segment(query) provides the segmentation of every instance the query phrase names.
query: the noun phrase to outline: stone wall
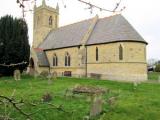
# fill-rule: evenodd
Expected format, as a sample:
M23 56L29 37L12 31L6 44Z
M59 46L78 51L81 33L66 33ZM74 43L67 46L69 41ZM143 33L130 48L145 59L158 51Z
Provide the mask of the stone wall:
M91 76L94 72L95 73L100 76L101 79L116 80L131 81L137 81L135 80L142 81L147 80L147 65L142 63L105 63L101 64L88 64L87 67L88 77L93 77Z
M87 62L90 63L94 63L111 62L141 62L146 63L146 44L137 42L116 42L118 43L113 43L97 45L88 46L87 49L87 55L88 57ZM120 44L123 48L123 60L119 60L119 48ZM96 47L98 48L99 54L99 59L97 62L95 58L96 58Z
M65 71L70 71L72 72L72 76L84 76L85 74L85 70L83 66L81 66L79 60L80 62L79 58L78 53L79 55L79 48L77 47L73 47L69 48L66 48L54 50L46 51L46 54L48 58L52 74L53 72L57 72L57 74L61 76L62 74L63 76ZM65 66L65 56L66 52L70 55L71 61L71 65L69 66ZM53 66L53 57L55 53L58 59L58 66Z
M115 43L105 44L100 45L88 46L87 49L87 64L88 62L87 69L88 75L91 76L93 72L94 73L101 74L101 78L106 79L115 80L119 80L132 81L139 80L144 81L142 80L147 80L147 73L146 54L146 44L137 42L119 42ZM121 45L123 49L123 60L119 60L119 46ZM99 52L99 57L97 62L96 60L96 49L97 47Z
M134 80L142 81L147 80L147 74L146 53L146 44L138 42L115 42L117 43L103 44L97 45L87 46L87 71L88 77L94 76L98 75L98 78L104 79L115 80L136 81ZM85 76L86 69L85 68L85 64L81 65L80 63L79 54L80 48L78 47L72 47L70 48L66 48L47 51L46 52L48 59L50 64L51 72L56 72L61 76L62 74L63 76L65 71L70 71L72 72L72 76L76 76L78 77ZM71 57L71 66L65 66L65 53L68 52ZM119 46L121 45L123 49L123 60L119 60ZM53 55L56 54L58 58L58 66L53 66ZM98 59L96 62L96 48L98 48Z

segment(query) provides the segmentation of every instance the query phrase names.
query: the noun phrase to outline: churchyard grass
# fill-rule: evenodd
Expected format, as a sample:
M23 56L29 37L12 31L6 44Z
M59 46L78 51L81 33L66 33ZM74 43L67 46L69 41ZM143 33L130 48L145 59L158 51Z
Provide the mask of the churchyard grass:
M148 75L148 79L151 80L160 80L160 72L149 72Z
M103 114L93 119L96 120L151 120L160 120L160 84L156 83L142 83L135 87L132 83L126 83L120 82L99 80L80 78L58 78L49 85L47 79L42 78L38 77L36 78L29 76L24 75L20 81L16 81L11 77L0 77L0 95L10 96L15 88L16 90L14 96L18 99L22 98L26 101L33 102L41 102L42 97L46 92L50 93L53 97L51 103L57 105L62 105L64 110L70 113L68 113L54 109L48 109L42 110L33 115L32 118L35 120L83 120L83 116L89 115L90 103L87 96L79 95L72 97L70 96L66 98L64 96L66 89L71 88L78 84L81 85L97 86L98 87L107 88L111 89L109 94L105 94L103 98L104 102L103 109ZM30 113L35 111L39 108L48 108L47 103L43 103L38 106L38 108L29 105L22 107L24 111ZM8 111L11 117L16 118L16 120L25 120L26 118L14 109L9 109ZM113 106L109 106L106 102L108 98L113 96L117 96L116 102ZM0 115L4 115L4 107L0 104Z

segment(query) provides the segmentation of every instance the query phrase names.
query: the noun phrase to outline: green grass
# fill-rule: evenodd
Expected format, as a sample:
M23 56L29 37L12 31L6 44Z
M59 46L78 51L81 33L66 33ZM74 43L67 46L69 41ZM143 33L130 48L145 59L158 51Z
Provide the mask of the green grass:
M160 72L149 72L148 75L148 79L151 80L156 80L160 79L159 76L160 78Z
M94 86L105 88L108 88L112 91L108 94L105 94L103 98L106 100L111 96L118 96L118 98L115 105L110 108L106 102L103 106L104 114L97 118L98 120L101 116L101 120L160 120L160 84L152 83L142 83L138 85L136 89L134 89L133 84L129 83L125 83L112 81L96 80L92 79L64 78L58 78L52 84L48 84L47 80L39 78L35 79L31 77L27 76L22 76L22 80L17 82L10 77L6 77L0 78L0 94L2 95L10 96L15 88L16 90L15 95L17 99L22 97L26 101L35 101L40 102L43 94L47 92L51 93L53 97L52 104L59 105L63 104L63 107L66 111L73 112L73 114L67 113L53 109L43 110L32 116L34 120L82 120L84 116L88 115L90 107L90 102L88 101L86 96L69 97L65 99L64 95L66 88L73 88L76 84ZM15 120L25 120L26 118L13 109L9 109L10 115L12 117L17 119ZM24 106L24 110L27 112L33 112L39 108L33 107L29 106ZM4 113L4 107L0 104L0 115ZM42 103L44 104L40 104L40 107L46 108L48 107L46 103Z

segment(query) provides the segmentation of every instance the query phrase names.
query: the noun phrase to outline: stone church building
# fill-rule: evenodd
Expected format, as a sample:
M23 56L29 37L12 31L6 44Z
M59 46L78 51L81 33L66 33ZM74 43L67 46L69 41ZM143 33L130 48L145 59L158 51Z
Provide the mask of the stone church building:
M93 18L85 20L75 23L61 27L59 27L59 7L53 8L46 5L45 0L43 0L42 5L38 7L36 5L34 8L34 15L33 38L33 44L31 52L30 65L30 70L39 73L46 71L56 74L59 76L66 76L83 77L85 76L90 77L94 77L102 79L131 81L138 80L140 81L147 80L147 75L146 52L146 47L147 43L130 24L121 14L103 18L96 16Z

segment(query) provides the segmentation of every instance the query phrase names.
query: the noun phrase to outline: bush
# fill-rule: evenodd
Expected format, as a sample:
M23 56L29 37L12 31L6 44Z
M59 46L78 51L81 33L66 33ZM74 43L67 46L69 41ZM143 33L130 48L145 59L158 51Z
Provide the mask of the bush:
M47 72L49 71L43 71L39 74L42 75L40 76L47 77L49 73Z
M155 68L155 72L160 72L160 64L157 64Z
M49 93L45 93L42 97L42 101L45 102L50 102L52 99L52 95Z

